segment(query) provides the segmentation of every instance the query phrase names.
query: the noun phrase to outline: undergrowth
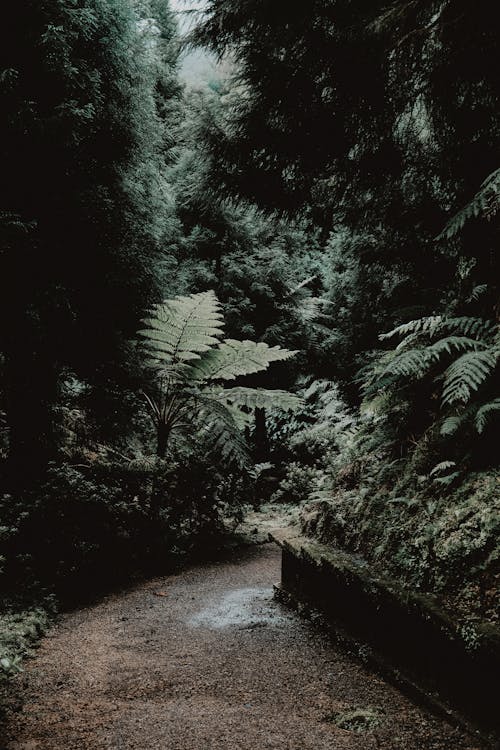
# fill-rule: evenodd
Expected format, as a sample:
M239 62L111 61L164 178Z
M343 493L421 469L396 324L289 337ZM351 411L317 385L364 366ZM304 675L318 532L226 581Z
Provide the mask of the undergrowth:
M390 577L404 587L434 595L460 618L498 623L500 608L500 471L484 460L491 453L494 425L483 435L484 448L477 437L469 443L465 433L457 449L454 437L443 436L432 409L414 409L411 401L396 394L381 397L375 411L373 402L365 403L358 415L349 412L334 384L322 383L306 388L306 410L296 418L289 441L291 448L288 468L273 498L275 502L285 498L302 504L301 523L305 533L366 560L382 575Z
M22 671L22 662L26 657L31 655L38 640L45 633L51 622L56 610L54 597L48 597L30 605L27 601L22 605L14 602L4 603L0 616L0 682Z

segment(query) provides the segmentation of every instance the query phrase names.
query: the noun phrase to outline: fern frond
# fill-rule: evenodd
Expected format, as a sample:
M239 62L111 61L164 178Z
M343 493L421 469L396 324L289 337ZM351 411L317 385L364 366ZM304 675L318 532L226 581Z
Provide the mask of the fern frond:
M153 309L151 317L144 321L147 328L139 332L149 353L148 365L157 368L185 370L185 364L194 360L199 360L201 354L210 351L222 335L223 319L220 310L220 305L214 293L212 291L188 296L181 296L158 305Z
M304 392L303 396L306 401L311 400L322 397L326 393L331 389L335 389L336 385L333 381L323 380L313 380Z
M257 373L266 370L272 362L287 360L294 356L297 352L270 346L264 343L257 343L250 341L239 341L227 339L216 348L209 351L191 368L191 375L194 380L203 381L233 380L239 377Z
M269 409L270 408L285 411L295 411L299 409L303 406L303 400L298 396L285 391L246 388L238 387L239 388L225 389L220 394L219 399L236 405L241 407Z
M313 323L323 318L327 317L323 308L334 305L331 301L322 297L312 297L305 297L297 306L297 311L300 318L303 323Z
M466 420L466 416L465 412L458 414L450 415L444 419L441 425L440 434L444 437L449 437L456 434L462 426Z
M446 330L456 334L460 334L478 339L485 339L490 337L495 327L494 321L473 317L456 317L454 318L443 318L437 329L440 332Z
M437 353L434 357L430 355L427 349L423 348L413 349L401 353L394 357L385 368L381 374L382 377L391 376L398 378L405 377L411 377L419 379L426 375L433 363L438 357Z
M395 328L389 332L379 336L380 341L387 340L399 336L405 337L398 346L398 350L404 349L410 343L416 340L420 334L425 334L432 338L439 334L446 332L477 338L484 338L490 335L495 324L492 321L474 317L461 317L449 318L441 316L432 316L411 321Z
M489 175L474 198L468 204L452 217L441 234L439 235L438 240L449 239L457 235L469 219L479 217L490 218L500 210L500 169L498 169Z
M307 278L294 287L290 287L289 295L287 296L292 296L303 289L308 286L318 278L317 274Z
M447 470L456 467L456 461L444 461L437 464L430 472L429 476L433 477L438 474L440 474Z
M443 316L432 316L411 321L401 325L386 333L379 336L380 341L387 340L399 336L407 336L408 334L421 333L431 333L436 330L443 320Z
M496 415L500 415L500 398L498 398L486 404L485 404L478 409L475 419L475 425L479 434L483 433L490 418Z
M434 480L435 483L440 484L444 486L448 486L452 484L460 475L460 471L456 471L446 476L435 477Z
M230 408L214 399L205 399L200 416L204 425L205 430L213 445L227 461L236 463L240 467L250 466L251 462L248 448L238 422Z
M429 356L433 359L440 359L443 354L447 354L451 355L457 352L476 351L486 349L486 343L464 336L448 336L448 337L441 339L430 346L426 350Z
M483 294L485 294L488 289L488 284L481 284L474 287L471 292L467 300L468 303L474 302L478 301Z
M443 405L451 405L458 402L467 403L470 399L473 392L478 391L481 386L492 373L498 362L498 352L490 350L485 350L465 353L449 366L444 375L443 398Z
M421 332L414 332L407 335L398 345L395 350L396 354L405 350L409 347L415 348L413 344L418 344L421 339Z

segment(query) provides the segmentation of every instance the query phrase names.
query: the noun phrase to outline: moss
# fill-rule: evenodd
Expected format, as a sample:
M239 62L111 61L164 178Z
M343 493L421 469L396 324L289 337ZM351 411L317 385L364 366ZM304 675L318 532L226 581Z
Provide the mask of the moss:
M499 622L500 502L500 473L493 471L472 475L453 490L439 490L430 482L422 482L420 486L402 480L391 489L383 488L369 493L361 486L357 492L338 492L331 500L309 505L303 513L303 531L325 544L363 558L381 575L389 577L409 589L437 595L446 606L467 619Z
M349 710L334 713L325 717L325 721L328 721L334 724L339 728L348 731L361 733L372 731L382 725L384 719L383 714L380 709L368 708L356 708Z

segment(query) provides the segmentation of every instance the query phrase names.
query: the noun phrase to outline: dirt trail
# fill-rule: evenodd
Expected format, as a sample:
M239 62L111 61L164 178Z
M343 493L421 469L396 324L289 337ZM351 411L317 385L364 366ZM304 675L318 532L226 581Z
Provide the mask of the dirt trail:
M202 566L108 597L97 605L65 615L44 642L24 674L15 679L14 696L0 738L0 750L157 750L376 750L473 750L479 744L410 702L397 691L330 644L320 633L272 601L272 584L279 579L279 550L270 544L238 552L231 561ZM331 720L334 714L360 708L372 710L379 724L364 732L341 729Z

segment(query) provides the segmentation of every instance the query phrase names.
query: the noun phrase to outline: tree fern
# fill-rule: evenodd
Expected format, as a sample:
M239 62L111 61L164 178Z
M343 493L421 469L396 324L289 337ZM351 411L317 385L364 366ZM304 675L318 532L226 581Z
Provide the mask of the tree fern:
M222 341L223 321L220 303L212 291L168 300L154 308L149 318L144 321L146 327L139 332L146 355L145 363L153 372L154 387L145 394L157 432L159 456L164 456L173 431L199 426L205 435L209 435L224 457L243 463L245 451L241 428L245 426L245 414L237 409L261 408L268 406L290 410L297 408L300 399L283 391L270 391L238 387L225 391L216 384L222 382L265 371L271 363L290 359L296 352L255 342L229 339Z
M498 302L492 294L496 280L492 279L489 284L476 284L470 292L463 288L463 298L454 302L477 304L487 292L494 304L485 300L491 312L491 319L466 316L433 315L406 322L381 335L380 340L394 345L393 350L379 354L374 363L361 375L365 397L365 408L375 401L381 405L384 415L393 414L397 423L398 415L411 414L414 395L408 388L418 382L428 382L427 391L433 396L425 411L432 413L437 393L441 394L441 408L444 413L439 425L442 438L456 438L459 433L466 429L483 433L491 421L500 416L500 400L498 392L498 382L500 358L500 332L498 322ZM448 222L439 239L453 238L470 218L490 218L500 210L500 168L487 178L474 198ZM457 276L461 285L476 265L475 259L463 258L458 263ZM434 476L436 482L443 484L451 483L459 475L455 472L447 476Z
M492 321L469 317L431 316L404 324L381 336L381 340L390 340L397 336L404 337L394 350L381 356L369 372L364 382L365 394L371 396L396 384L401 387L426 377L433 377L442 381L442 404L444 408L459 406L463 409L469 406L473 398L492 378L497 369L500 356L500 343L498 326ZM468 410L466 414L448 415L442 425L441 431L444 436L452 435L466 422L470 421L472 415ZM472 410L476 415L475 422L478 431L484 430L488 416L492 416L497 410L494 400L490 409L477 402Z
M153 309L151 317L144 321L147 328L139 332L145 341L145 346L149 354L148 363L151 367L167 371L171 375L181 375L187 372L186 363L199 360L202 353L210 352L211 347L217 344L223 330L223 319L220 310L221 306L214 293L210 292L175 298L157 306Z
M206 397L196 401L201 408L197 415L201 423L201 430L207 442L222 455L224 459L241 467L250 466L250 457L242 429L242 414L235 414L232 409L212 398Z

